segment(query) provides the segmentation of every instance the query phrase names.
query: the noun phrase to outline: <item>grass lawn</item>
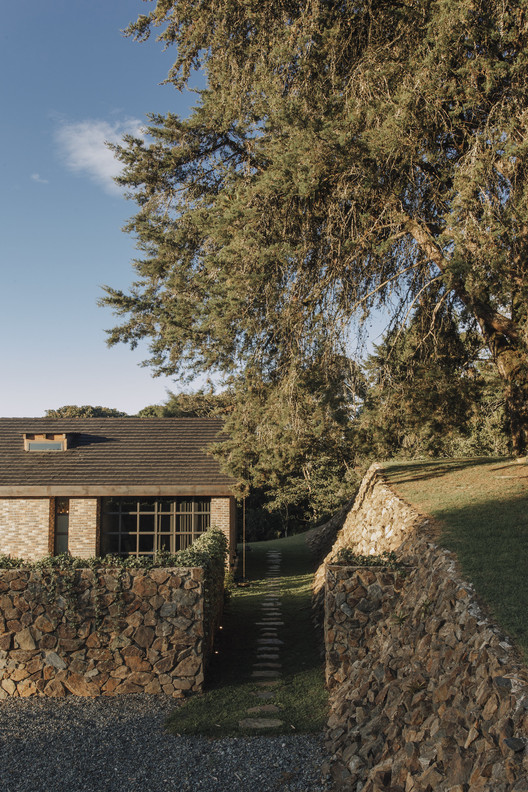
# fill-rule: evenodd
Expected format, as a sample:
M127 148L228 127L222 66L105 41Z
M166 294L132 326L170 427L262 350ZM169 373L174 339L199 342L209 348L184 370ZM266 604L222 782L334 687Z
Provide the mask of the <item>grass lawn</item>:
M517 643L528 659L528 466L505 459L457 459L426 462L388 463L385 467L385 474L392 487L407 501L420 511L435 516L439 530L437 542L457 553L463 575L474 584L477 592L488 605L494 618Z
M266 575L268 550L280 550L282 555L280 585L281 607L284 626L279 628L279 637L285 642L281 649L282 676L273 703L281 707L281 713L270 717L282 719L284 726L268 733L321 732L327 719L327 694L324 688L324 669L312 622L311 585L314 569L310 552L302 534L285 539L249 544L246 559L246 578L249 586L236 588L225 609L223 627L207 675L207 686L203 695L191 697L175 710L168 723L168 729L174 733L219 736L240 734L238 722L247 716L247 709L266 703L256 696L262 689L250 677L255 660L261 610L260 604L267 589Z

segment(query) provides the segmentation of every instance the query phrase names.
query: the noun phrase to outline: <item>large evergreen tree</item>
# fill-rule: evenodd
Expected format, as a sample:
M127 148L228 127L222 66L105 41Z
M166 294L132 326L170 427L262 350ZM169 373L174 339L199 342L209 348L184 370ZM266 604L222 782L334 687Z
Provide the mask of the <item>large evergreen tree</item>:
M405 321L423 300L455 302L478 325L502 377L516 453L525 452L528 423L527 255L528 251L528 24L526 0L419 0L415 2L327 0L156 0L151 11L129 27L129 34L141 40L157 29L163 43L176 45L177 58L168 80L181 89L197 66L202 68L208 81L191 116L184 121L170 113L151 117L149 142L131 138L117 151L126 168L122 180L140 206L128 229L136 234L143 256L135 265L140 277L129 294L109 288L106 300L125 320L110 335L111 343L150 338L153 366L168 374L216 369L265 377L286 375L293 367L324 368L348 345L352 316L366 315L380 303L390 308L394 321Z
M354 431L357 453L379 459L398 457L496 455L508 453L508 438L504 416L504 405L498 376L482 346L482 337L477 333L461 329L458 321L443 307L442 313L436 317L435 333L431 332L431 305L425 304L418 308L408 327L401 331L396 329L388 333L367 360L365 366L366 384L364 397Z

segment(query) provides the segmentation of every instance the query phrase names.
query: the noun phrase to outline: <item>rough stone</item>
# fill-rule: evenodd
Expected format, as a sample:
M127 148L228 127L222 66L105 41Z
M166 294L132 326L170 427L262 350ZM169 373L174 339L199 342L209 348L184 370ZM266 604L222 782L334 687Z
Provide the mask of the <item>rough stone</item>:
M212 651L212 639L220 618L222 603L221 578L216 592L205 604L204 570L191 568L117 571L84 569L76 572L75 613L72 609L72 592L61 593L61 584L71 585L71 579L57 572L56 593L50 599L39 570L17 569L0 571L0 693L1 697L40 695L57 697L72 694L82 696L107 695L143 691L153 694L165 693L178 698L186 691L200 692L204 681L203 667Z
M331 707L327 730L328 770L336 790L423 792L434 789L450 791L501 792L526 789L528 720L523 702L528 701L528 672L500 631L480 609L471 586L459 578L453 554L436 546L428 535L427 521L392 492L375 466L367 474L332 549L315 576L314 597L318 622L324 624L327 682L331 692ZM346 567L332 563L336 552L346 546L363 555L395 551L407 568L405 576L381 567Z

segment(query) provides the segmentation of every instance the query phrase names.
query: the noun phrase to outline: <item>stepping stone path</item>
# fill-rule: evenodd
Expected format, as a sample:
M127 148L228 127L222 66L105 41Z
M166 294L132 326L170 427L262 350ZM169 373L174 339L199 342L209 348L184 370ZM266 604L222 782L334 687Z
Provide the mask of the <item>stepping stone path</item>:
M256 695L263 703L248 709L246 718L239 721L240 731L255 730L264 731L282 726L284 722L279 719L280 708L273 703L275 693L281 677L280 647L285 643L279 637L280 628L284 626L281 614L280 587L278 579L280 575L281 552L269 550L267 554L266 592L260 606L260 615L256 624L259 628L259 636L257 640L256 657L252 670L251 676L259 690Z

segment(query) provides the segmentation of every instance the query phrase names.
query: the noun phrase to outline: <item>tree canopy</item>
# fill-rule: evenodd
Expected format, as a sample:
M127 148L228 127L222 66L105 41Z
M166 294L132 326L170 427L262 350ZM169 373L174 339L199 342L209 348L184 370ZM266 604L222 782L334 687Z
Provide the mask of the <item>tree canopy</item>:
M504 413L504 400L497 373L483 345L481 336L476 332L462 332L449 312L436 317L436 333L432 335L430 312L437 307L426 305L417 310L408 326L402 331L394 329L388 333L367 360L364 366L366 382L360 411L353 430L356 453L366 457L381 459L398 457L502 455L508 453L508 435Z
M127 417L127 413L111 408L100 406L84 405L80 406L76 405L65 405L56 409L49 409L45 411L45 416L52 418L70 418L81 417L85 418L122 417Z
M479 328L502 377L516 452L525 451L528 420L527 254L528 250L528 21L526 0L420 0L405 4L395 0L247 0L221 3L214 0L157 0L153 9L128 27L128 34L142 41L155 31L166 46L176 45L176 60L167 80L181 90L197 67L202 69L208 81L188 119L171 114L150 116L149 139L129 138L116 151L125 167L122 178L140 209L127 228L136 235L142 256L135 263L139 278L129 292L109 288L105 300L124 320L109 335L110 343L149 338L155 370L187 376L216 369L224 374L256 373L272 385L294 369L301 372L317 365L322 372L349 350L354 317L363 318L383 304L396 322L405 323L423 301L454 310Z

